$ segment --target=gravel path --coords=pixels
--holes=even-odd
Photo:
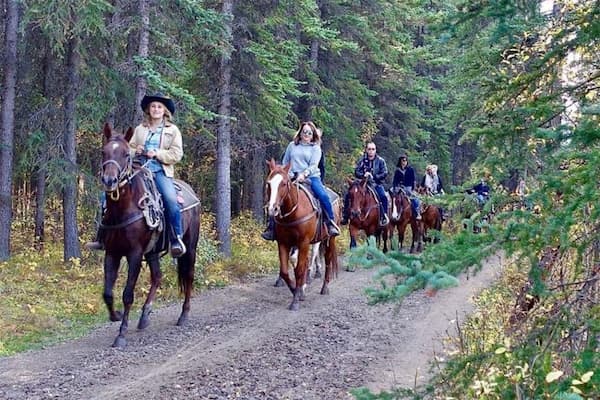
[[[364,288],[373,284],[374,270],[342,271],[330,285],[330,296],[319,296],[321,281],[314,281],[299,312],[287,311],[292,296],[288,288],[273,288],[274,276],[200,294],[194,298],[189,324],[184,327],[174,326],[180,310],[179,304],[156,310],[151,317],[151,325],[144,331],[135,331],[136,320],[132,319],[127,348],[119,350],[110,347],[118,330],[118,323],[107,323],[85,337],[41,350],[0,359],[0,399],[13,400],[60,399],[204,399],[305,399],[352,399],[348,389],[364,386],[376,391],[389,389],[394,385],[409,387],[426,381],[432,353],[441,349],[440,339],[453,330],[456,320],[472,309],[471,297],[478,291],[492,282],[500,267],[500,258],[492,258],[478,274],[461,277],[461,285],[429,297],[422,291],[409,295],[401,305],[367,305]],[[136,307],[141,307],[141,299],[137,299]]]

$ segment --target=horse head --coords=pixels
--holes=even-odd
[[[359,218],[361,214],[367,207],[367,202],[369,195],[367,185],[368,181],[366,179],[358,180],[348,179],[347,181],[349,185],[348,194],[349,192],[349,199],[350,211],[348,215],[351,219],[355,218]]]
[[[410,202],[406,194],[403,189],[399,188],[395,188],[392,190],[390,190],[391,200],[391,208],[390,217],[392,221],[399,221],[405,209],[408,209],[410,206]]]
[[[130,174],[132,161],[130,152],[129,141],[133,134],[133,130],[130,126],[125,135],[116,133],[111,129],[110,125],[106,123],[103,131],[102,168],[101,181],[105,191],[110,194],[118,191],[120,183]]]
[[[291,188],[291,181],[289,177],[290,163],[284,166],[278,164],[272,159],[267,162],[270,170],[266,181],[266,189],[268,201],[267,206],[267,211],[269,216],[276,217],[281,216],[282,212],[282,206],[284,201],[289,195]]]

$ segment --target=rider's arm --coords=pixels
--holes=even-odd
[[[319,172],[319,161],[322,155],[322,151],[319,145],[310,146],[312,149],[308,167],[303,172],[306,177],[312,176]]]
[[[356,178],[363,179],[365,175],[366,170],[365,172],[364,164],[363,159],[364,161],[364,157],[361,157],[359,161],[358,161],[356,165],[354,174]]]
[[[382,184],[387,176],[388,172],[386,163],[384,159],[380,157],[378,157],[377,167],[377,171],[375,171],[374,178],[375,182],[378,184]]]
[[[402,179],[402,174],[397,170],[396,170],[393,177],[392,187],[394,188],[398,188],[403,184]]]
[[[164,127],[163,135],[173,135],[172,140],[170,146],[167,148],[162,147],[162,143],[160,148],[156,150],[156,159],[163,164],[170,165],[175,164],[181,160],[183,156],[182,136],[178,128],[174,125]]]

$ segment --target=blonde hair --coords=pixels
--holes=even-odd
[[[294,136],[293,141],[296,145],[297,144],[301,141],[302,128],[306,125],[310,127],[313,133],[312,137],[311,142],[319,145],[321,144],[322,132],[321,130],[317,128],[315,124],[311,121],[304,121],[306,122],[301,122],[297,131]]]
[[[166,125],[170,125],[172,123],[173,117],[169,109],[162,102],[158,102],[164,105],[164,115],[163,117],[165,121]],[[148,126],[150,122],[151,118],[149,111],[151,102],[143,111],[143,124],[144,126]]]

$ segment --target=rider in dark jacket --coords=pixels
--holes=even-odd
[[[397,162],[397,167],[394,174],[392,190],[402,189],[410,199],[416,219],[421,220],[420,207],[420,199],[415,195],[414,191],[416,187],[416,176],[414,168],[408,164],[408,158],[406,154],[401,154]]]
[[[383,185],[388,174],[387,166],[385,160],[376,153],[376,146],[373,142],[369,142],[366,146],[364,155],[358,161],[355,168],[354,174],[356,178],[361,179],[367,178],[369,183],[373,186],[379,199],[380,207],[380,226],[384,226],[388,224],[389,220],[387,214],[388,203]],[[344,207],[342,224],[347,224],[349,217],[348,213],[349,209],[349,195],[347,191],[344,198]]]

